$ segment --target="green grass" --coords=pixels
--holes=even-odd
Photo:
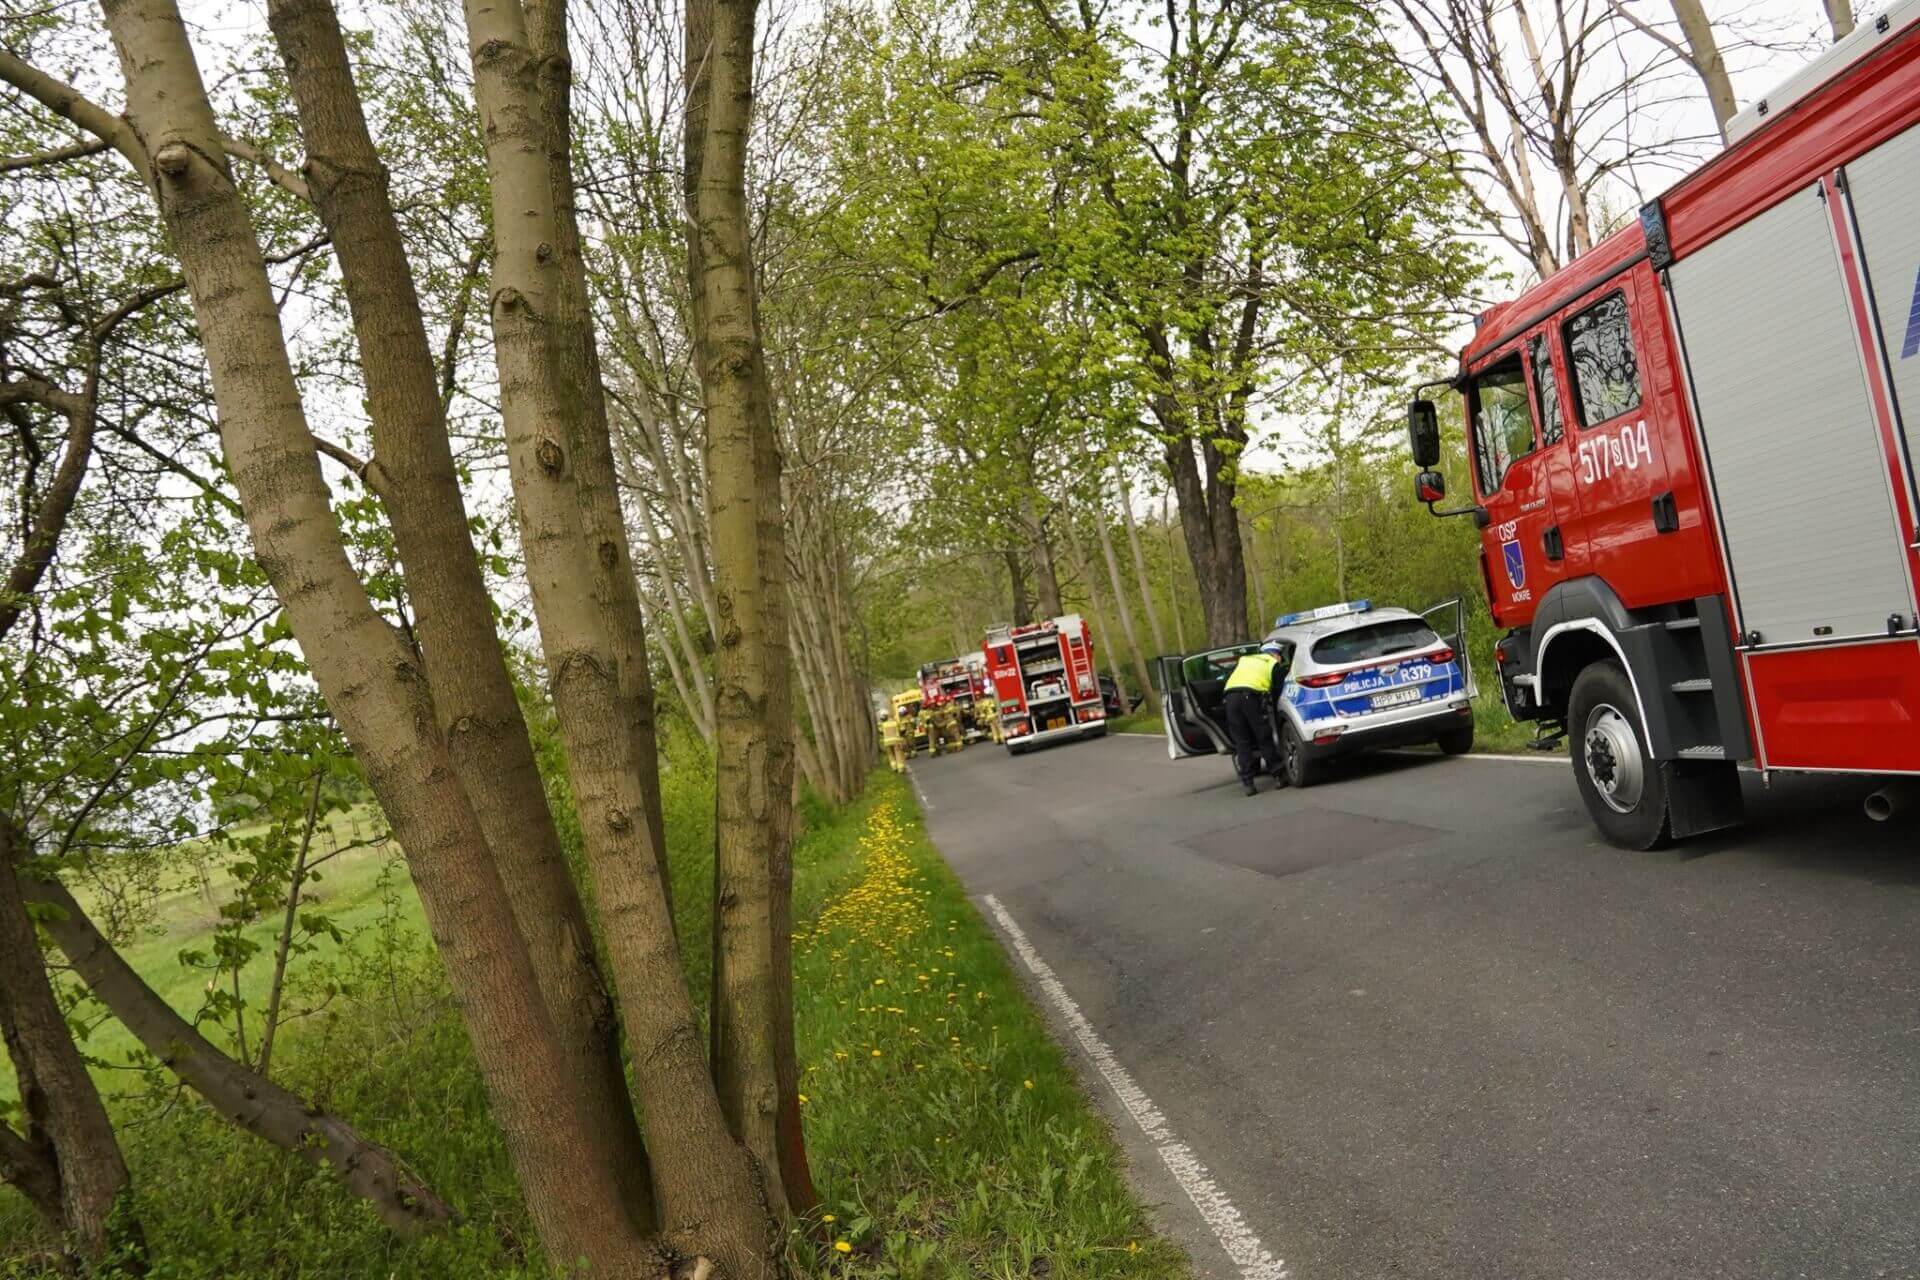
[[[219,921],[219,904],[231,896],[235,881],[216,856],[204,881],[180,859],[167,869],[153,892],[151,919],[119,948],[132,966],[177,1009],[191,1018],[201,1008],[209,974],[180,962],[183,950],[207,950]],[[424,919],[397,848],[389,842],[345,850],[318,867],[303,891],[303,910],[321,912],[344,931],[370,943],[381,915],[392,909],[396,926],[416,933],[424,931]],[[277,912],[248,926],[244,934],[261,948],[255,961],[241,971],[241,995],[247,1001],[249,1049],[257,1047],[258,1011],[265,1006],[271,977],[270,960],[282,921]],[[312,856],[316,861],[339,847],[367,838],[378,828],[370,815],[357,809],[335,814],[315,835]],[[295,1011],[319,1002],[309,979],[316,965],[337,966],[342,958],[332,947],[290,959],[286,1007]],[[117,1021],[103,1020],[84,1044],[89,1056],[114,1064],[126,1064],[138,1054],[138,1043]],[[76,896],[97,921],[104,921],[101,893],[83,882],[74,886]],[[203,1024],[201,1030],[221,1048],[232,1052],[236,1045],[229,1028]],[[16,1097],[10,1064],[0,1058],[0,1098]],[[116,1069],[95,1072],[108,1088],[123,1084]]]
[[[819,905],[833,908],[796,942],[796,979],[808,996],[797,1018],[808,1129],[823,1190],[828,1233],[852,1251],[813,1269],[821,1275],[951,1280],[976,1277],[1175,1278],[1189,1273],[1175,1248],[1154,1236],[1124,1178],[1120,1154],[964,891],[929,842],[905,781],[882,773],[843,821],[856,822],[881,846],[865,877]]]
[[[818,1253],[797,1234],[795,1256],[808,1276],[954,1280],[976,1277],[1185,1277],[1184,1260],[1152,1233],[1122,1174],[1120,1155],[961,889],[926,839],[906,781],[881,772],[858,801],[837,811],[809,802],[795,856],[796,1024],[812,1162],[824,1201],[819,1229],[848,1249]],[[355,952],[323,957],[346,989],[324,1012],[283,1029],[274,1075],[401,1153],[428,1184],[457,1204],[463,1225],[428,1241],[400,1242],[328,1176],[223,1124],[187,1093],[134,1090],[135,1076],[101,1069],[134,1178],[136,1205],[161,1280],[225,1277],[403,1277],[436,1280],[547,1276],[494,1126],[466,1039],[404,875],[382,882],[387,857],[369,849],[330,862],[320,888],[337,919],[365,927]],[[697,997],[704,1000],[710,930],[711,772],[691,751],[667,771],[664,788],[682,948]],[[215,913],[196,882],[169,886],[157,932],[130,945],[128,957],[185,1012],[198,1008],[205,978],[178,965],[177,952],[211,928]],[[50,1241],[18,1195],[0,1192],[0,1276],[34,1276]],[[121,1061],[131,1042],[110,1022],[89,1037],[89,1053]],[[884,827],[896,858],[879,875],[861,840]],[[256,1000],[266,975],[259,963],[245,990]]]
[[[1108,722],[1109,733],[1129,733],[1160,734],[1165,732],[1161,714],[1149,705],[1143,705],[1127,716],[1111,718]]]

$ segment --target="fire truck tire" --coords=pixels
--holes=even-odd
[[[1325,772],[1325,761],[1314,758],[1310,746],[1304,742],[1290,721],[1283,718],[1280,729],[1280,743],[1281,767],[1291,787],[1302,788],[1311,786],[1322,780]]]
[[[1569,697],[1567,721],[1569,745],[1578,789],[1592,819],[1610,843],[1633,850],[1650,850],[1664,846],[1672,840],[1666,775],[1650,755],[1637,714],[1637,703],[1631,683],[1621,664],[1610,660],[1589,664],[1575,680]]]
[[[1006,746],[1009,756],[1014,757],[1025,753],[1027,749],[1025,745],[1012,742],[1008,742]]]

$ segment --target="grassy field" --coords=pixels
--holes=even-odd
[[[824,1202],[816,1225],[829,1247],[794,1242],[796,1267],[808,1276],[942,1280],[1038,1276],[1168,1280],[1188,1274],[1178,1251],[1154,1236],[1124,1179],[1118,1152],[1020,988],[996,943],[926,839],[905,780],[880,773],[860,800],[838,811],[810,804],[796,855],[796,1018],[810,1147]],[[323,1012],[284,1029],[274,1073],[397,1150],[464,1215],[460,1228],[422,1243],[398,1242],[328,1178],[211,1118],[189,1095],[133,1089],[138,1078],[104,1066],[158,1275],[166,1277],[530,1277],[548,1274],[531,1246],[529,1223],[486,1111],[484,1093],[402,869],[381,850],[360,850],[329,863],[319,891],[336,917],[359,928],[356,950],[306,962],[345,989]],[[695,991],[703,997],[709,934],[711,783],[697,760],[670,770],[666,794],[683,949]],[[178,951],[211,928],[215,909],[197,881],[170,886],[157,929],[127,949],[135,964],[186,1012],[199,1007],[205,977],[179,966]],[[0,1274],[31,1276],[48,1241],[17,1195],[0,1192]],[[90,1036],[87,1050],[105,1061],[126,1061],[125,1034],[108,1022]],[[245,989],[257,1000],[265,969]]]
[[[215,856],[204,880],[181,861],[165,870],[152,892],[151,919],[120,947],[123,956],[177,1009],[192,1018],[203,1006],[209,975],[181,962],[182,951],[207,949],[219,922],[219,905],[231,896],[235,880]],[[404,863],[390,842],[348,848],[319,866],[303,892],[303,910],[322,912],[363,950],[373,945],[385,926],[416,936],[424,933],[424,921]],[[271,976],[270,957],[282,922],[278,913],[247,926],[246,936],[261,947],[259,958],[242,970],[240,989],[254,1022],[247,1027],[250,1049],[257,1047],[258,1011],[265,1006]],[[103,1064],[95,1074],[109,1091],[127,1086],[126,1069],[140,1058],[138,1042],[117,1022],[107,1017],[88,1036],[84,1050]],[[322,980],[331,979],[347,958],[331,947],[311,954],[294,956],[289,963],[285,1008],[298,1011],[326,1003]],[[359,844],[381,830],[365,810],[335,813],[316,833],[311,857],[316,861],[343,847]],[[106,921],[100,890],[78,882],[73,891],[96,921]],[[10,1063],[0,1055],[0,1102],[18,1097]],[[236,1041],[228,1028],[202,1024],[201,1030],[220,1047],[232,1053]]]

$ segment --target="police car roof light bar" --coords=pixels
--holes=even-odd
[[[1310,610],[1280,615],[1273,624],[1275,628],[1370,611],[1373,607],[1370,600],[1363,599],[1325,606]]]

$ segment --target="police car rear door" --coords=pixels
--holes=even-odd
[[[1477,697],[1477,688],[1467,644],[1467,617],[1464,597],[1455,597],[1425,610],[1420,615],[1453,650],[1461,669],[1467,694],[1471,698]]]

